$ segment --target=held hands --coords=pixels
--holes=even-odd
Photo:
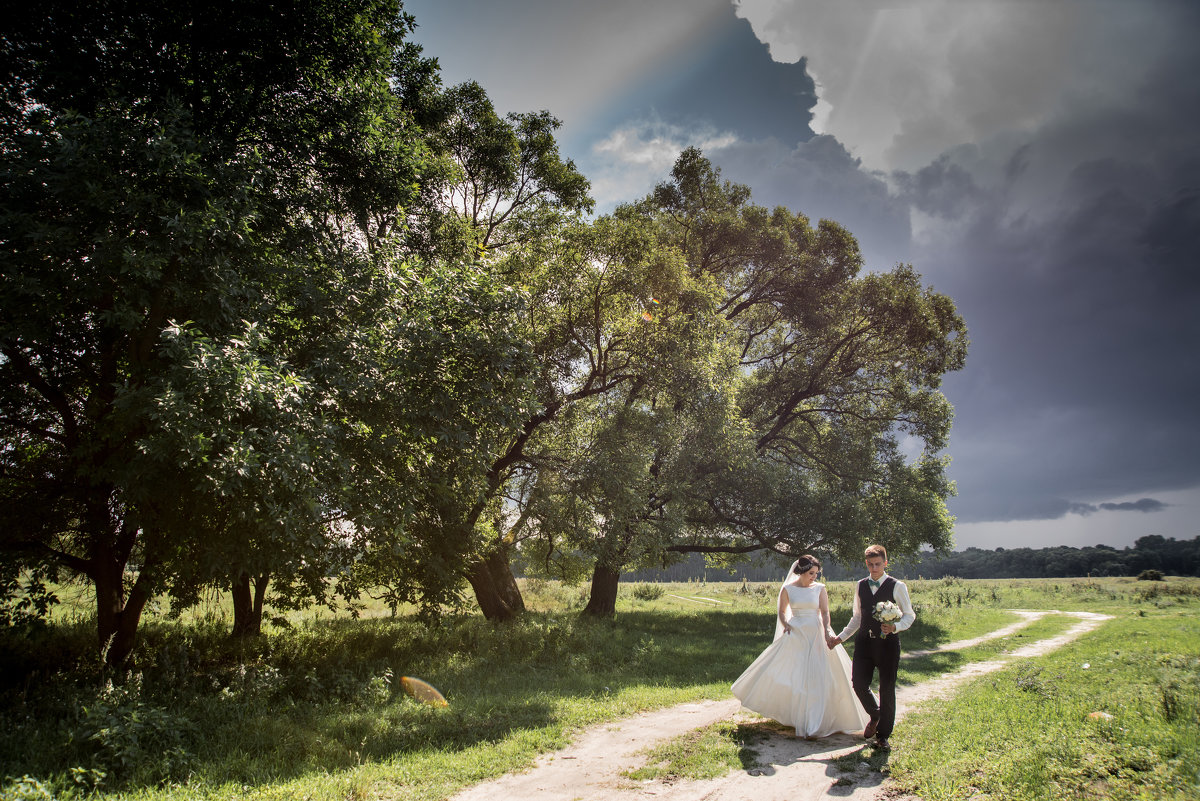
[[[895,624],[891,623],[881,623],[881,629],[882,633],[887,634],[892,634],[896,632],[896,628]]]
[[[825,638],[828,649],[832,650],[838,645],[840,644],[840,640],[834,635],[827,634]]]

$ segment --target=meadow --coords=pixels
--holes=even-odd
[[[466,785],[527,765],[538,752],[560,747],[581,727],[688,700],[729,698],[729,684],[771,639],[776,584],[631,584],[622,586],[615,621],[580,620],[584,591],[552,582],[526,581],[523,587],[531,612],[515,623],[494,626],[475,614],[452,615],[430,628],[407,615],[369,607],[358,620],[320,608],[290,614],[268,625],[264,637],[242,642],[228,639],[229,611],[217,597],[175,620],[158,607],[147,616],[133,669],[124,676],[108,676],[96,659],[86,593],[69,587],[51,626],[0,642],[0,779],[5,799],[442,799]],[[1162,583],[1126,579],[909,582],[919,621],[904,637],[905,650],[920,650],[983,634],[1015,620],[1009,608],[1079,610],[1113,614],[1115,619],[1052,654],[1015,663],[917,711],[896,728],[891,757],[864,752],[851,756],[890,776],[899,788],[928,799],[1200,798],[1200,580],[1172,578]],[[717,775],[753,761],[747,727],[724,724],[682,739],[664,760],[681,776]],[[914,683],[1062,631],[1074,620],[1052,614],[1012,636],[959,651],[905,660],[900,681]],[[407,674],[429,681],[446,695],[449,707],[426,706],[405,695],[399,679]],[[835,627],[850,617],[851,583],[830,585]]]

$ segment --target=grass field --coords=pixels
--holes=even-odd
[[[622,586],[615,622],[580,621],[581,590],[531,581],[524,588],[532,613],[515,623],[495,626],[474,615],[453,617],[434,629],[376,608],[357,621],[322,610],[303,611],[249,644],[227,640],[228,612],[215,600],[179,621],[153,610],[145,623],[134,672],[113,685],[96,665],[85,597],[73,598],[48,629],[26,640],[4,642],[0,666],[0,772],[6,798],[200,799],[204,798],[441,799],[463,786],[526,764],[540,751],[562,746],[579,727],[689,700],[728,697],[728,685],[771,639],[775,585],[679,584]],[[927,798],[1193,798],[1199,793],[1197,757],[1200,581],[1141,582],[1115,579],[1096,581],[910,581],[919,621],[905,636],[905,649],[918,650],[982,634],[1012,621],[1011,608],[1101,611],[1119,618],[1050,656],[981,680],[897,729],[891,762],[878,765],[904,787]],[[901,681],[916,681],[1059,631],[1069,622],[1054,615],[1007,641],[991,641],[959,653],[906,660]],[[680,759],[702,754],[686,772],[736,769],[746,758],[742,732],[729,727],[678,749]],[[401,691],[399,678],[418,675],[441,689],[451,704],[441,709],[416,703]],[[831,585],[835,627],[849,618],[851,584]],[[1114,718],[1092,721],[1091,711],[1105,711]],[[1041,782],[1052,794],[1028,794]]]
[[[1129,606],[1100,609],[1117,617],[1097,630],[1044,657],[1017,661],[1002,671],[970,684],[952,697],[929,704],[898,728],[889,769],[900,787],[929,801],[948,799],[1004,799],[1036,801],[1062,799],[1200,799],[1200,620],[1197,616],[1196,584],[1158,585],[1131,596]]]

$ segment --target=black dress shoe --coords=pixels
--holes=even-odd
[[[863,739],[870,739],[874,736],[878,726],[878,719],[871,719],[866,725],[863,734]]]
[[[888,738],[880,737],[876,738],[875,745],[877,749],[884,750],[890,750],[890,744]]]

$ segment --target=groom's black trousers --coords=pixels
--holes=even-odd
[[[894,727],[896,706],[895,699],[897,677],[901,651],[899,638],[895,633],[884,638],[870,637],[866,631],[861,630],[855,639],[855,647],[852,663],[852,686],[863,707],[873,720],[879,721],[875,737],[886,739],[890,736]],[[876,669],[879,674],[879,698],[878,704],[870,688]]]

